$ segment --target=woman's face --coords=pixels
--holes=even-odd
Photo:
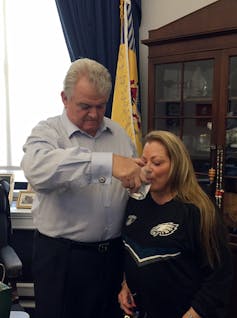
[[[156,141],[151,141],[153,142],[146,143],[143,149],[143,153],[142,157],[146,165],[144,169],[146,173],[147,180],[151,183],[151,187],[150,192],[170,192],[169,181],[169,175],[171,164],[170,160],[168,156],[165,148],[160,142]]]

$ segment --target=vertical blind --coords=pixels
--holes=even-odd
[[[1,5],[0,16],[0,133],[1,139],[0,152],[0,170],[4,172],[12,172],[20,170],[20,162],[23,155],[22,147],[33,126],[43,119],[60,114],[63,110],[63,106],[60,95],[63,85],[63,80],[66,72],[70,64],[70,60],[63,34],[55,2],[47,0],[0,0]]]

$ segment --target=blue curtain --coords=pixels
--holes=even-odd
[[[112,77],[113,87],[114,85],[118,53],[120,41],[120,13],[119,8],[120,0],[55,0],[63,30],[71,61],[73,61],[81,57],[87,57],[96,60],[108,68]],[[141,0],[132,0],[132,4],[133,18],[137,51],[137,55],[139,51],[139,29],[141,18]],[[111,116],[112,94],[108,103],[106,114],[109,118]]]

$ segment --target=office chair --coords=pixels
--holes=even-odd
[[[16,283],[22,273],[22,263],[15,251],[10,244],[11,244],[12,229],[11,225],[10,210],[9,198],[8,198],[10,187],[9,183],[5,180],[0,180],[0,261],[4,266],[5,270],[5,274],[4,283],[11,286],[12,292],[12,301],[13,307],[12,305],[13,310],[20,310],[25,311],[18,303],[19,299],[17,291]]]

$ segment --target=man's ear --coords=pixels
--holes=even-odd
[[[65,107],[68,101],[68,99],[65,93],[64,92],[64,91],[61,92],[61,97],[63,104],[64,102]]]

